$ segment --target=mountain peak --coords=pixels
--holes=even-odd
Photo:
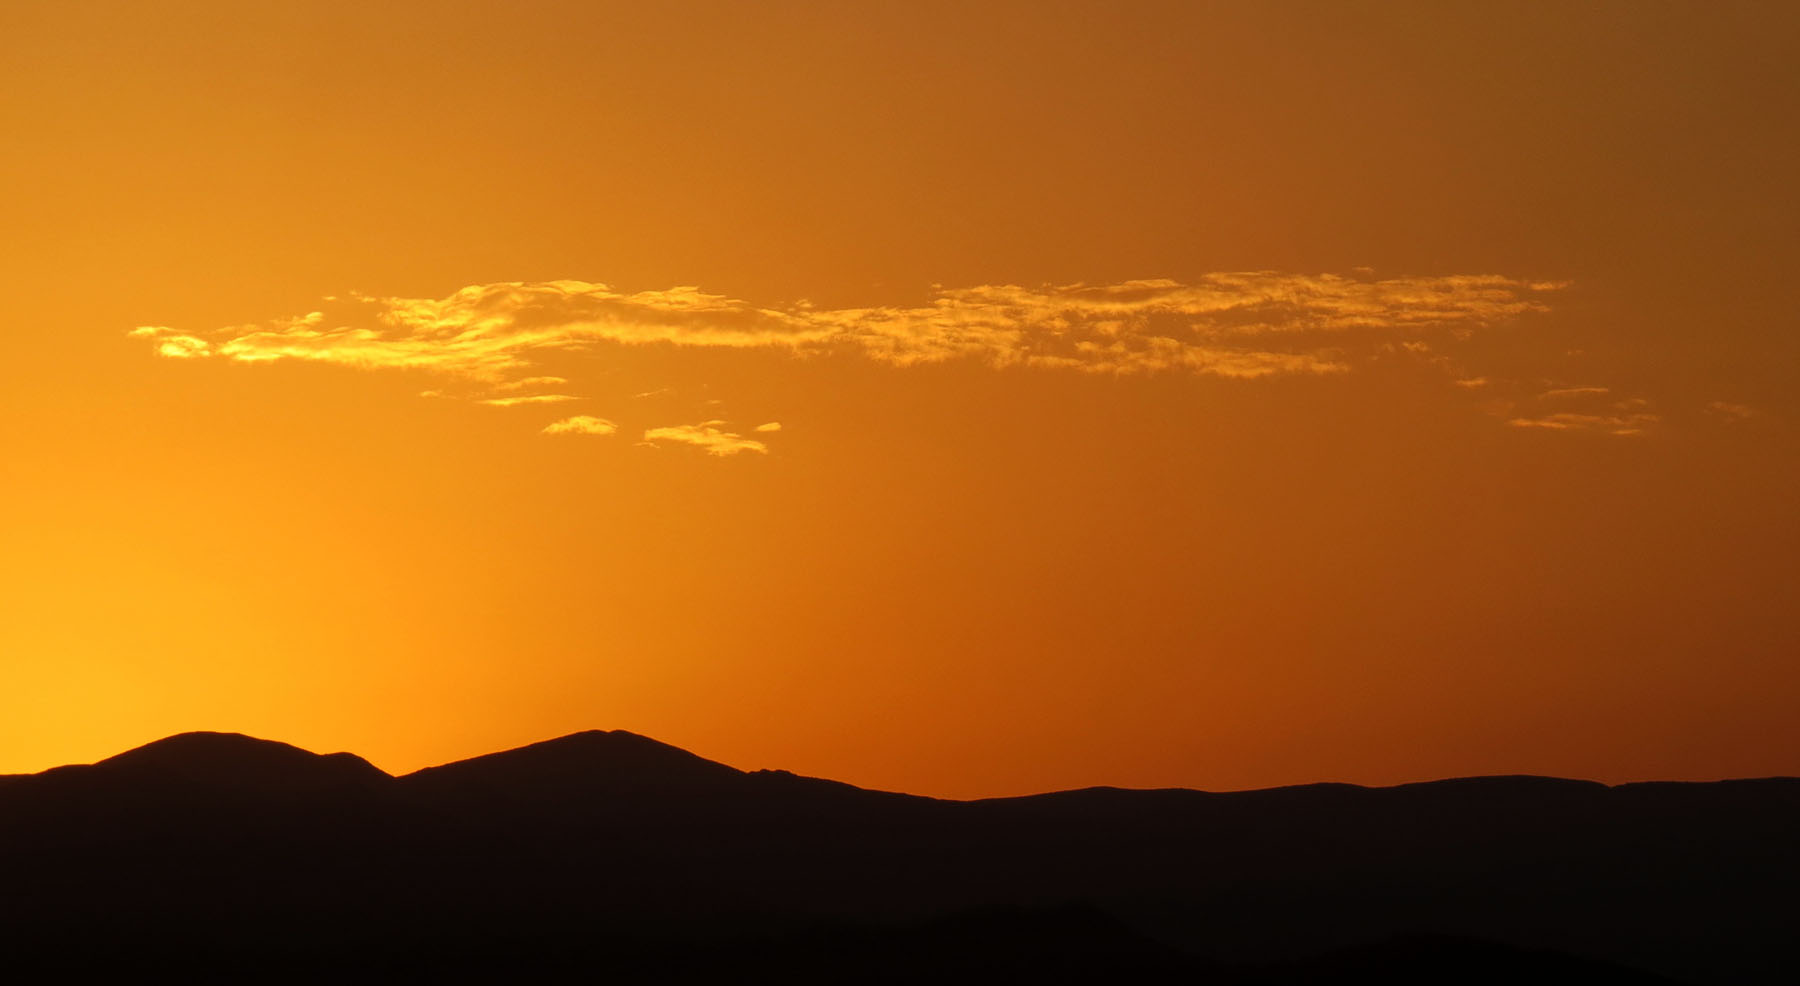
[[[254,790],[306,789],[343,784],[363,784],[388,779],[386,774],[356,755],[348,753],[317,754],[288,744],[235,733],[198,731],[172,735],[95,763],[95,767],[106,771],[174,777],[187,782]]]
[[[520,789],[606,792],[689,791],[713,788],[738,782],[745,776],[741,771],[670,745],[624,730],[588,730],[506,751],[420,770],[403,778],[413,786],[471,788],[495,791]]]

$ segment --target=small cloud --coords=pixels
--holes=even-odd
[[[638,393],[633,395],[633,399],[646,399],[669,395],[674,392],[669,388],[661,388]]]
[[[1568,432],[1579,431],[1598,432],[1620,436],[1639,435],[1660,422],[1660,416],[1650,411],[1651,401],[1640,397],[1613,398],[1613,390],[1604,386],[1587,385],[1549,389],[1537,395],[1537,402],[1550,402],[1564,409],[1549,413],[1526,412],[1509,418],[1507,424],[1516,427]],[[1500,411],[1502,416],[1513,414],[1513,408]]]
[[[1550,413],[1538,414],[1526,413],[1509,419],[1508,424],[1517,427],[1569,432],[1576,431],[1598,432],[1620,436],[1639,435],[1660,422],[1660,416],[1649,411],[1652,402],[1640,397],[1608,400],[1614,395],[1610,387],[1585,385],[1551,389],[1538,394],[1536,399],[1560,405],[1565,409]]]
[[[1644,413],[1613,415],[1561,412],[1533,418],[1521,417],[1510,419],[1508,423],[1514,427],[1544,429],[1558,431],[1599,431],[1618,436],[1628,436],[1641,434],[1649,427],[1661,421],[1658,415]]]
[[[710,421],[699,424],[653,428],[645,431],[643,437],[646,442],[672,442],[692,445],[703,449],[710,455],[725,457],[745,452],[767,453],[767,446],[762,442],[722,430],[719,426],[725,422]]]
[[[782,430],[782,424],[778,421],[772,421],[755,426],[754,431],[767,433],[770,432],[778,432]]]
[[[191,336],[181,335],[171,337],[160,342],[157,350],[159,354],[165,357],[189,359],[210,356],[210,345],[205,341]]]
[[[514,391],[536,387],[544,387],[561,385],[569,382],[566,378],[558,376],[534,376],[495,385],[495,389],[503,391]]]
[[[477,402],[485,405],[503,407],[558,403],[580,400],[584,399],[576,396],[561,394],[543,394],[539,395],[484,399]]]
[[[1604,396],[1610,394],[1610,388],[1599,386],[1579,386],[1548,390],[1540,394],[1538,398],[1548,400],[1574,397],[1597,396]]]
[[[1733,421],[1739,421],[1757,416],[1760,412],[1749,406],[1743,404],[1719,401],[1714,401],[1707,405],[1708,412]]]
[[[615,434],[618,428],[614,422],[596,417],[583,415],[562,419],[548,425],[542,430],[542,434],[555,435],[584,435],[605,436]]]
[[[212,356],[212,348],[209,342],[196,336],[180,333],[173,329],[162,326],[140,326],[128,333],[129,337],[150,339],[156,342],[156,350],[159,355],[170,358],[189,359]]]
[[[1488,380],[1485,376],[1481,376],[1454,380],[1455,385],[1467,389],[1479,389],[1488,386]]]

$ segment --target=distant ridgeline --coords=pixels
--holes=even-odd
[[[1530,777],[1474,778],[1378,789],[1330,784],[1226,794],[1098,789],[964,803],[886,793],[775,771],[742,772],[628,732],[590,732],[393,778],[351,754],[315,755],[288,745],[228,734],[184,733],[100,762],[0,780],[0,978],[34,981],[100,976],[255,981],[491,981],[1397,983],[1800,983],[1800,779],[1619,785]]]

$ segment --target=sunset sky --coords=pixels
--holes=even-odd
[[[1708,3],[8,3],[0,7],[0,282],[9,303],[0,389],[0,774],[89,761],[176,731],[217,728],[363,755],[394,773],[590,728],[627,728],[746,769],[775,766],[874,787],[965,798],[1101,784],[1232,789],[1328,780],[1382,784],[1479,773],[1544,773],[1608,780],[1800,774],[1800,321],[1800,6]]]

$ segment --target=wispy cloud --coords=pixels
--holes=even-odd
[[[1610,402],[1611,388],[1596,386],[1576,386],[1551,389],[1538,395],[1537,402],[1542,409],[1546,405],[1556,410],[1543,409],[1509,418],[1508,423],[1515,427],[1543,429],[1555,431],[1596,431],[1618,436],[1639,436],[1662,420],[1659,414],[1651,413],[1649,400],[1634,397]]]
[[[1756,409],[1744,404],[1720,401],[1713,401],[1707,407],[1708,412],[1732,421],[1740,421],[1755,417],[1760,413]]]
[[[209,341],[163,326],[140,326],[128,333],[130,337],[150,339],[155,342],[157,354],[170,358],[203,358],[213,355]]]
[[[614,422],[598,417],[582,415],[566,418],[553,422],[542,429],[542,434],[553,435],[578,435],[607,436],[616,433],[618,428]]]
[[[302,315],[204,331],[145,325],[130,332],[164,357],[251,363],[299,361],[376,370],[433,372],[460,385],[427,391],[503,408],[576,402],[584,385],[544,369],[581,378],[577,354],[600,360],[610,348],[650,346],[787,352],[796,356],[848,355],[900,367],[959,361],[991,367],[1114,375],[1185,374],[1241,380],[1342,374],[1396,355],[1417,361],[1469,390],[1487,387],[1488,378],[1469,372],[1444,349],[1511,319],[1548,310],[1548,300],[1567,284],[1484,274],[1380,278],[1360,269],[1354,276],[1263,271],[1211,273],[1190,280],[1150,279],[1104,284],[938,288],[923,305],[820,308],[806,302],[766,306],[688,286],[633,292],[579,280],[477,284],[438,299],[351,294]],[[765,444],[711,422],[648,429],[645,442],[690,444],[720,456],[767,451]],[[1514,419],[1515,424],[1574,429],[1586,409],[1572,405]],[[561,419],[543,430],[550,434],[611,434],[612,422],[586,416]],[[762,436],[781,430],[773,420],[750,430]],[[666,387],[637,393],[643,400],[671,395]],[[1629,433],[1628,415],[1606,426]],[[1602,388],[1573,388],[1568,394],[1604,393]]]
[[[1651,412],[1651,401],[1641,397],[1615,399],[1612,388],[1598,385],[1564,385],[1542,390],[1522,403],[1502,401],[1494,409],[1510,426],[1559,432],[1594,432],[1620,436],[1642,435],[1661,422],[1661,415]]]
[[[643,433],[643,441],[653,443],[669,442],[695,446],[714,456],[731,456],[746,452],[765,454],[767,450],[766,443],[722,430],[726,422],[714,420],[697,424],[652,428]]]
[[[1611,391],[1609,387],[1593,386],[1578,386],[1551,389],[1540,394],[1540,399],[1550,399],[1601,396],[1609,395]]]
[[[1165,279],[1036,287],[997,285],[941,290],[924,306],[818,309],[804,303],[767,307],[689,287],[628,293],[586,281],[509,282],[466,287],[442,299],[349,295],[305,315],[195,334],[151,325],[133,331],[167,356],[255,362],[299,360],[369,368],[413,368],[458,375],[498,387],[525,387],[535,360],[553,353],[612,345],[665,345],[724,348],[773,348],[801,353],[847,351],[897,366],[965,359],[1000,367],[1028,366],[1113,374],[1184,372],[1236,378],[1345,372],[1359,349],[1392,332],[1463,334],[1526,313],[1546,310],[1545,296],[1565,286],[1487,274],[1379,279],[1266,272],[1210,273],[1188,283]]]
[[[1621,436],[1639,435],[1660,420],[1658,415],[1643,413],[1619,414],[1588,414],[1572,412],[1557,412],[1535,417],[1518,417],[1510,419],[1508,423],[1514,427],[1537,428],[1564,431],[1598,431]]]
[[[482,399],[477,402],[485,405],[501,407],[507,407],[559,403],[581,400],[582,398],[576,396],[564,394],[540,394],[534,395]]]
[[[544,386],[556,386],[570,383],[568,379],[558,376],[532,376],[509,382],[498,384],[495,389],[504,390],[518,390]]]

